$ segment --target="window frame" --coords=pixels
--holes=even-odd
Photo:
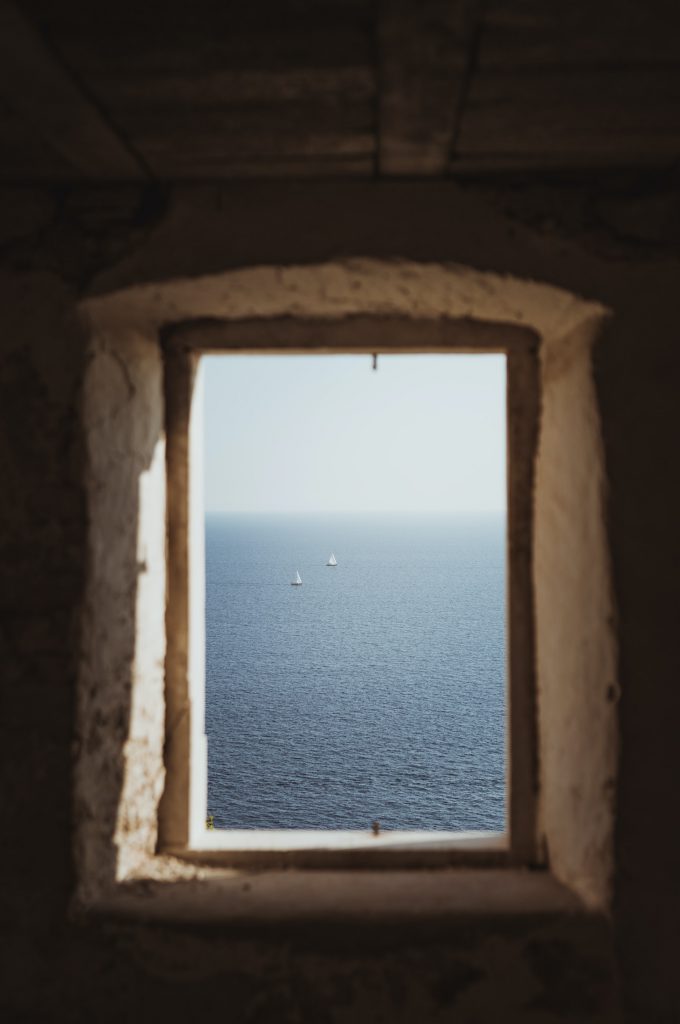
[[[505,323],[448,318],[426,319],[357,314],[340,319],[284,317],[201,321],[171,326],[162,332],[165,384],[167,485],[166,734],[164,757],[167,782],[159,810],[158,852],[200,863],[226,867],[423,868],[460,865],[488,866],[536,864],[540,859],[536,841],[537,761],[535,642],[533,575],[534,519],[533,500],[539,412],[539,337],[531,328]],[[298,830],[274,833],[269,830],[249,830],[249,841],[238,844],[237,831],[205,832],[206,745],[203,731],[204,681],[203,572],[200,356],[216,354],[467,354],[498,353],[506,356],[507,475],[506,600],[507,646],[506,784],[507,826],[505,834],[419,832],[372,834],[316,832],[302,838]],[[262,836],[262,845],[253,842],[253,836]]]

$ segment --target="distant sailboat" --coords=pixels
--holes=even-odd
[[[295,579],[291,581],[291,585],[295,586],[299,586],[302,585],[302,580],[300,576],[299,571],[296,571],[296,575]]]
[[[326,565],[333,567],[338,565],[337,561],[334,554],[335,553],[331,553],[330,557]]]

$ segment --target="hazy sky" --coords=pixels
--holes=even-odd
[[[204,356],[205,408],[205,490],[207,511],[304,512],[376,511],[433,512],[497,510],[505,509],[505,358],[499,355],[462,356],[455,355],[379,356],[377,372],[372,372],[370,355],[353,356]]]

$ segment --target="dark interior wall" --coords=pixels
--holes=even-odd
[[[678,886],[672,882],[680,857],[680,830],[671,808],[677,799],[677,742],[672,735],[680,713],[680,657],[674,637],[680,605],[680,546],[677,529],[680,497],[680,461],[677,456],[680,412],[678,378],[680,328],[663,282],[650,282],[635,292],[635,307],[615,330],[612,324],[597,352],[597,371],[609,473],[610,532],[618,610],[621,701],[621,753],[616,841],[617,875],[615,912],[620,953],[632,1004],[638,1008],[640,1020],[655,1019],[672,1021],[680,1016],[677,958],[680,945]]]
[[[2,765],[0,795],[3,819],[2,951],[0,971],[6,972],[0,1002],[18,984],[28,991],[48,980],[40,977],[49,967],[39,951],[51,947],[63,926],[72,885],[71,855],[68,838],[72,822],[70,764],[78,664],[79,610],[84,578],[86,518],[77,404],[83,370],[84,344],[75,324],[72,291],[60,281],[43,274],[0,275],[0,335],[0,556],[3,564],[0,579],[2,690]]]
[[[533,182],[510,187],[442,185],[240,186],[179,194],[119,189],[80,191],[13,190],[0,201],[1,300],[0,361],[2,604],[2,804],[12,841],[2,844],[5,949],[0,1007],[8,1020],[144,1019],[159,1002],[172,1021],[199,1011],[229,1011],[234,1020],[448,1020],[575,1020],[611,1020],[616,1000],[604,933],[595,923],[576,933],[570,922],[519,921],[424,935],[406,928],[349,937],[317,929],[316,934],[225,935],[186,929],[70,921],[72,822],[70,788],[79,620],[85,565],[86,516],[79,403],[88,347],[74,319],[74,300],[86,292],[258,263],[311,262],[343,255],[453,261],[553,282],[611,305],[615,313],[596,351],[596,381],[601,404],[609,489],[609,523],[620,649],[621,768],[618,784],[614,933],[629,1020],[652,1023],[679,1019],[680,1003],[675,963],[679,913],[676,876],[680,845],[674,823],[678,656],[673,627],[678,601],[678,513],[677,298],[680,281],[677,237],[666,229],[680,208],[677,195],[655,183],[584,188]]]

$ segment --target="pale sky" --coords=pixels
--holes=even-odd
[[[248,356],[204,356],[205,418],[204,469],[206,512],[452,512],[497,511],[505,509],[505,358],[500,355],[380,355],[375,373],[369,356]]]

